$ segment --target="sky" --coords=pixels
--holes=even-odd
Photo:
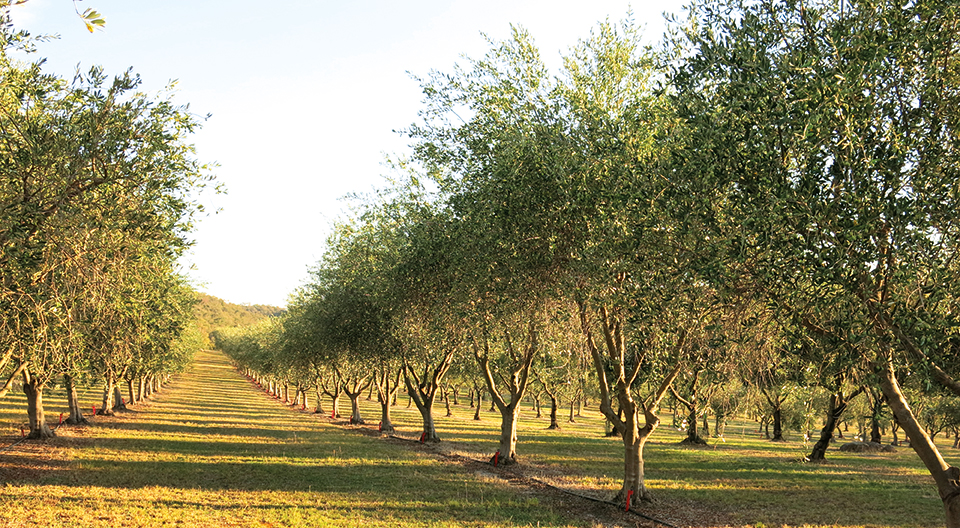
[[[226,194],[206,193],[200,197],[206,208],[193,235],[194,247],[181,262],[198,289],[233,303],[285,306],[289,295],[309,279],[309,269],[320,260],[329,231],[348,205],[343,196],[384,187],[385,155],[402,156],[409,151],[407,139],[397,132],[416,122],[423,97],[412,75],[425,76],[432,70],[449,72],[466,57],[481,58],[489,47],[484,35],[497,40],[509,38],[511,23],[529,30],[549,67],[559,68],[561,55],[604,20],[619,21],[632,9],[629,2],[617,0],[564,1],[526,0],[448,1],[214,0],[80,0],[78,9],[95,8],[106,20],[105,30],[88,33],[69,0],[31,0],[13,8],[14,25],[35,34],[56,34],[61,38],[41,44],[35,58],[46,58],[45,71],[66,77],[97,64],[113,76],[131,68],[143,78],[142,90],[156,94],[176,80],[175,101],[199,116],[211,115],[191,139],[201,162],[219,164],[214,171]],[[680,13],[681,0],[666,0],[632,5],[633,16],[651,42],[659,40],[665,29],[664,12]]]

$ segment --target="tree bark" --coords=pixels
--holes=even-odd
[[[127,378],[126,381],[127,383],[129,402],[132,405],[136,403],[136,394],[134,388],[134,378]]]
[[[387,367],[382,367],[375,380],[376,381],[377,397],[381,408],[380,431],[387,433],[395,431],[391,418],[391,402],[396,396],[399,386],[400,369],[395,369],[395,379],[391,379],[391,374]]]
[[[364,424],[365,422],[362,417],[360,412],[359,405],[359,398],[362,394],[363,391],[355,393],[345,391],[350,400],[351,404],[351,417],[348,423],[355,424]]]
[[[481,420],[481,415],[482,397],[483,391],[478,386],[475,391],[477,400],[476,401],[476,406],[474,415],[473,420],[477,421]]]
[[[833,439],[833,434],[836,428],[838,421],[850,402],[865,389],[860,387],[848,396],[844,396],[842,384],[842,380],[837,383],[838,389],[831,394],[828,410],[824,425],[821,431],[820,438],[814,446],[811,453],[808,457],[808,461],[813,462],[821,462],[825,460],[825,453],[830,443]]]
[[[119,384],[114,384],[114,394],[113,411],[126,411],[127,409],[126,405],[124,401],[122,392],[120,388]]]
[[[516,448],[517,440],[516,431],[520,405],[528,386],[530,370],[539,348],[539,337],[535,325],[530,322],[527,331],[527,343],[521,352],[515,349],[508,332],[504,332],[504,341],[512,361],[510,367],[510,376],[503,376],[510,393],[510,401],[506,402],[499,393],[490,364],[489,343],[486,334],[482,338],[482,346],[475,338],[473,342],[474,354],[492,397],[493,403],[501,414],[501,433],[498,452],[490,459],[498,465],[510,465],[518,463]]]
[[[628,371],[624,360],[626,344],[621,328],[622,319],[610,314],[602,306],[598,311],[606,351],[615,368],[613,387],[607,379],[608,374],[604,357],[594,340],[588,319],[586,303],[578,301],[581,328],[587,348],[591,355],[598,378],[601,412],[623,440],[624,450],[624,475],[623,484],[615,499],[621,505],[629,509],[643,501],[653,500],[645,484],[643,450],[646,441],[660,423],[656,410],[673,382],[679,374],[683,364],[678,357],[671,371],[665,375],[656,391],[645,402],[634,399],[631,388],[639,374],[641,366],[639,361]],[[677,355],[683,350],[685,345],[685,334],[681,333],[676,346]],[[612,404],[615,397],[621,408],[615,413]],[[642,411],[645,422],[641,429],[638,418]]]
[[[115,401],[114,403],[116,382],[112,375],[108,375],[105,380],[105,385],[103,395],[101,408],[97,409],[97,415],[110,416],[114,414]]]
[[[881,371],[881,388],[897,421],[910,439],[910,444],[933,477],[945,510],[946,528],[960,528],[960,469],[950,466],[941,456],[936,446],[916,419],[902,392],[891,363],[887,360]]]
[[[411,402],[415,403],[422,419],[422,433],[420,438],[421,442],[436,443],[441,441],[436,432],[432,411],[436,395],[437,395],[444,376],[452,364],[455,349],[451,348],[435,365],[431,371],[429,364],[424,364],[423,375],[419,376],[414,368],[410,365],[405,363],[403,367],[403,378]]]
[[[313,413],[320,414],[326,414],[322,406],[322,400],[323,392],[319,383],[318,382],[315,386],[317,405]]]
[[[552,394],[548,393],[551,403],[550,420],[550,424],[548,429],[555,430],[559,430],[560,428],[557,418],[558,408],[558,401],[556,397]]]
[[[44,384],[29,373],[29,369],[23,369],[23,383],[22,388],[27,400],[27,408],[29,427],[30,431],[26,438],[33,439],[46,439],[56,436],[46,423],[43,402],[43,396]]]
[[[69,416],[65,423],[76,425],[81,424],[87,424],[88,420],[84,416],[80,407],[75,382],[72,376],[68,374],[64,374],[64,384],[67,396],[67,400],[69,412]]]
[[[699,435],[698,422],[699,417],[698,406],[698,383],[700,370],[696,370],[691,381],[690,388],[690,395],[689,399],[682,398],[673,387],[669,389],[674,398],[687,409],[688,413],[687,422],[687,437],[680,443],[691,445],[705,445],[708,443]]]

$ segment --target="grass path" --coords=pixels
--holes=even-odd
[[[236,372],[220,352],[200,352],[193,364],[150,402],[112,418],[98,417],[90,427],[61,428],[58,437],[46,443],[24,443],[8,451],[1,450],[18,438],[25,417],[23,396],[13,393],[0,400],[0,526],[595,526],[636,526],[638,519],[599,505],[495,475],[488,464],[465,462],[460,457],[486,460],[497,447],[499,420],[486,401],[478,421],[468,401],[452,405],[449,417],[439,402],[434,410],[442,443],[433,447],[377,437],[374,424],[360,428],[290,408],[264,394]],[[668,414],[645,451],[648,482],[659,500],[642,508],[645,514],[683,526],[926,527],[942,526],[942,505],[925,469],[909,447],[880,455],[845,454],[832,445],[825,465],[798,462],[811,446],[794,432],[786,442],[773,443],[757,434],[755,423],[739,419],[730,422],[725,440],[712,439],[709,447],[691,448],[678,445],[684,434],[670,426]],[[547,430],[548,419],[537,418],[526,402],[521,416],[519,449],[525,474],[561,487],[607,497],[619,487],[623,451],[618,439],[604,438],[602,416],[589,408],[560,431]],[[419,436],[419,414],[402,399],[393,410],[393,422],[407,438]],[[47,395],[48,415],[55,423],[63,402],[62,389]],[[379,418],[377,402],[360,398],[364,417],[375,424]],[[946,445],[940,449],[951,464],[960,466],[960,451]],[[82,398],[84,409],[97,402],[91,389]]]
[[[581,515],[565,512],[559,501],[540,501],[536,496],[477,471],[396,444],[361,435],[291,411],[254,388],[234,371],[223,354],[208,351],[199,354],[188,371],[174,379],[153,401],[113,418],[99,418],[93,426],[61,429],[59,437],[46,444],[24,444],[2,455],[0,498],[0,526],[547,526],[590,525]]]

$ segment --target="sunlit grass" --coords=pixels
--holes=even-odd
[[[686,433],[670,428],[671,417],[667,415],[645,449],[647,483],[663,501],[692,505],[710,512],[722,512],[722,517],[738,525],[795,526],[942,526],[944,512],[931,478],[911,448],[899,448],[895,453],[867,454],[844,453],[831,446],[826,464],[812,464],[801,462],[813,445],[794,432],[786,442],[772,443],[756,432],[757,424],[737,419],[727,426],[725,440],[711,438],[709,447],[693,448],[678,445]],[[585,409],[574,424],[566,423],[567,412],[562,413],[561,431],[548,431],[549,417],[536,418],[531,405],[525,405],[520,422],[518,451],[530,474],[556,485],[602,497],[611,497],[620,486],[622,473],[622,445],[619,439],[605,437],[600,412]],[[445,417],[445,408],[439,403],[436,409],[437,428],[448,450],[481,459],[488,459],[497,448],[500,416],[484,404],[480,422],[472,420],[474,410],[464,401],[453,407],[454,417]],[[418,434],[419,414],[413,409],[406,409],[406,398],[402,396],[391,417],[402,433],[412,438]],[[362,409],[368,422],[379,420],[379,408],[375,401],[363,401]],[[960,465],[958,451],[948,446],[940,448],[949,463]]]
[[[501,480],[484,478],[434,456],[352,432],[291,411],[260,393],[232,371],[225,359],[217,353],[204,353],[188,373],[173,381],[154,401],[112,418],[97,417],[91,427],[61,427],[58,438],[46,444],[26,443],[0,455],[4,486],[0,488],[0,526],[19,526],[565,526],[586,524],[526,493],[519,493]],[[4,446],[19,436],[18,420],[23,420],[22,398],[14,394],[4,400],[0,418],[9,433]]]
[[[487,472],[475,472],[409,444],[359,434],[342,419],[336,420],[283,406],[238,376],[219,354],[205,352],[187,374],[173,381],[155,400],[114,418],[96,418],[94,426],[60,429],[61,437],[46,444],[25,444],[1,455],[4,487],[0,487],[0,526],[126,526],[130,525],[279,526],[557,526],[591,524],[522,488],[511,487]],[[728,426],[724,442],[713,438],[709,447],[691,448],[678,445],[684,434],[669,427],[670,415],[645,449],[648,483],[661,501],[649,511],[656,517],[676,512],[700,512],[702,519],[720,519],[738,526],[941,526],[943,509],[929,476],[909,447],[878,455],[850,454],[830,448],[826,465],[801,463],[811,447],[794,433],[784,443],[772,443],[756,433],[756,424],[736,420]],[[605,437],[600,413],[586,408],[573,425],[561,414],[562,431],[547,431],[548,417],[537,419],[526,402],[521,417],[518,448],[525,474],[577,492],[608,498],[619,488],[622,471],[622,445],[618,439]],[[497,447],[500,416],[485,403],[479,421],[472,420],[474,411],[463,399],[448,418],[441,403],[434,409],[443,451],[486,461]],[[12,393],[0,401],[0,446],[14,442],[26,418],[21,395]],[[402,397],[391,413],[400,435],[413,440],[419,436],[419,413]],[[361,404],[367,431],[375,430],[380,406],[362,397]],[[48,418],[55,422],[65,403],[55,390],[47,394]],[[85,406],[99,404],[99,391],[86,390],[81,397]],[[956,450],[946,447],[943,454],[955,465],[959,463]],[[341,412],[347,412],[350,403],[343,399]]]

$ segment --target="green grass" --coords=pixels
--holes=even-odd
[[[704,518],[735,525],[796,526],[876,526],[880,527],[943,526],[943,507],[930,476],[910,447],[898,448],[895,453],[871,454],[844,453],[831,446],[826,464],[809,464],[801,461],[812,447],[798,434],[788,435],[787,442],[773,443],[756,433],[756,424],[736,419],[727,426],[725,440],[710,439],[710,447],[694,448],[678,445],[686,433],[670,428],[671,419],[668,414],[645,448],[645,466],[648,485],[663,504],[649,510],[667,520],[678,507],[694,511],[690,518],[682,515],[673,516],[678,520]],[[622,476],[622,444],[619,439],[604,438],[600,412],[585,410],[575,425],[566,423],[568,411],[561,414],[561,431],[548,431],[549,417],[537,419],[530,405],[525,405],[521,416],[518,451],[528,473],[560,486],[609,498],[619,489]],[[487,411],[489,404],[485,402],[479,423],[473,420],[473,411],[467,404],[453,407],[454,417],[446,417],[442,403],[435,408],[439,434],[450,450],[484,460],[496,450],[499,432],[499,413]],[[413,409],[407,409],[404,396],[393,412],[393,423],[412,437],[418,434],[419,414]],[[942,441],[941,452],[951,465],[960,465],[960,457],[950,442]],[[367,421],[379,421],[379,408],[374,401],[362,401]]]
[[[542,507],[535,496],[517,491],[504,482],[479,476],[433,455],[358,434],[290,410],[258,392],[230,369],[223,356],[204,352],[189,372],[173,381],[152,403],[113,418],[97,418],[93,427],[60,429],[60,436],[47,444],[27,443],[1,454],[0,525],[9,526],[440,526],[564,526],[585,524],[548,505]],[[16,397],[4,400],[3,421],[15,424]]]
[[[558,501],[431,453],[430,449],[359,433],[343,422],[282,406],[235,373],[220,354],[201,353],[191,370],[175,379],[151,402],[114,418],[97,418],[94,426],[60,429],[61,436],[46,444],[27,443],[0,454],[0,526],[357,526],[559,526],[592,524],[589,515],[569,511]],[[755,424],[737,421],[728,426],[726,440],[704,448],[680,447],[681,433],[668,427],[669,415],[645,450],[648,483],[659,499],[645,513],[680,525],[819,526],[942,526],[944,513],[931,480],[910,448],[883,455],[846,454],[830,448],[826,465],[800,463],[810,447],[795,435],[783,443],[772,443],[755,434]],[[618,439],[605,438],[599,413],[585,410],[574,425],[561,420],[563,431],[547,431],[548,418],[537,419],[526,404],[521,419],[518,448],[525,474],[580,492],[609,497],[618,489],[622,470],[622,445]],[[443,451],[486,460],[498,446],[499,414],[484,409],[478,422],[467,405],[454,406],[452,418],[439,403],[435,413]],[[0,446],[14,442],[25,419],[22,397],[11,393],[0,405]],[[419,437],[419,415],[402,397],[392,416],[403,437]],[[362,412],[373,430],[380,416],[378,403],[361,398]],[[62,398],[55,393],[47,395],[48,417],[56,422]],[[960,465],[956,449],[943,448],[947,461]],[[90,391],[82,396],[86,409],[100,396]],[[341,412],[348,415],[349,401],[343,400]]]

